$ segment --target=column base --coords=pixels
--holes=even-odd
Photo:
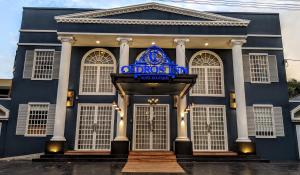
[[[45,154],[64,154],[65,148],[65,141],[49,141],[45,143]]]
[[[64,141],[65,142],[66,141],[65,137],[61,136],[53,136],[51,139],[51,141]]]
[[[239,143],[239,142],[243,142],[241,143],[246,142],[251,142],[251,140],[247,137],[243,138],[239,138],[235,141]]]
[[[176,138],[175,143],[175,154],[178,155],[191,156],[193,154],[192,147],[192,142],[190,140],[186,141],[178,140]]]
[[[115,140],[111,142],[111,154],[116,155],[128,155],[129,153],[129,143],[128,139],[127,141],[119,141]]]

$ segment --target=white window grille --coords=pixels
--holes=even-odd
[[[190,67],[189,67],[191,75],[192,74],[197,74],[198,76],[196,83],[194,86],[191,91],[191,96],[224,96],[224,84],[223,65],[221,60],[219,56],[213,52],[209,51],[200,51],[193,55],[190,62]]]
[[[270,83],[269,63],[268,60],[268,54],[255,54],[251,53],[253,54],[249,54],[249,58],[250,70],[251,83]]]
[[[104,150],[109,151],[111,147],[111,144],[113,133],[114,111],[111,104],[80,104],[79,109],[77,123],[76,145],[76,149],[81,150]]]
[[[103,49],[94,49],[90,51],[89,51],[84,57],[81,64],[81,71],[80,90],[80,94],[83,95],[113,95],[115,91],[114,87],[112,84],[110,74],[116,71],[116,62],[114,57],[110,51]]]
[[[53,67],[54,60],[55,50],[35,50],[34,53],[34,58],[32,75],[32,79],[35,80],[50,80],[52,79]]]
[[[29,107],[27,119],[26,134],[24,135],[31,136],[46,136],[47,124],[48,115],[49,111],[49,104],[44,104],[40,103],[42,104],[29,104],[28,107]]]
[[[268,138],[269,137],[276,137],[275,132],[274,117],[273,110],[273,106],[267,106],[261,105],[263,106],[254,105],[253,108],[254,112],[255,126],[256,137]]]
[[[227,137],[226,114],[225,106],[213,105],[194,105],[191,110],[191,127],[192,131],[193,149],[195,151],[224,151],[228,150]]]

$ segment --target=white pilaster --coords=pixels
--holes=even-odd
[[[251,142],[251,141],[248,136],[247,116],[246,107],[245,93],[244,78],[243,66],[242,51],[242,45],[247,41],[245,40],[231,40],[232,50],[233,62],[234,76],[234,80],[236,99],[236,105],[237,103],[236,111],[237,123],[238,135],[237,142]]]
[[[58,87],[57,94],[56,106],[55,117],[54,133],[52,138],[51,141],[65,141],[64,133],[65,127],[66,110],[67,94],[68,90],[70,62],[71,58],[72,43],[74,42],[74,38],[69,36],[67,37],[59,37],[58,39],[62,42],[61,57],[59,73]]]
[[[119,114],[118,112],[117,125],[117,131],[116,138],[113,140],[120,141],[126,141],[128,140],[126,132],[127,128],[127,110],[128,100],[128,96],[125,96],[123,99],[119,94],[118,96],[118,105],[122,110]],[[132,38],[117,38],[117,42],[118,40],[120,43],[120,50],[119,69],[119,73],[122,72],[120,71],[122,66],[129,65],[129,42],[132,41]]]
[[[187,106],[186,96],[185,95],[182,99],[178,98],[177,107],[177,136],[176,140],[179,141],[189,141],[189,139],[187,133],[187,118],[185,113],[184,112],[184,111]],[[185,39],[175,39],[174,41],[176,44],[176,64],[179,64],[177,65],[186,67],[185,44],[185,43],[190,41],[187,39],[183,38]]]

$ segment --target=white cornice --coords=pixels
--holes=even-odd
[[[34,33],[57,33],[57,30],[43,30],[29,29],[20,29],[19,32],[23,32]]]
[[[18,43],[19,46],[60,46],[63,44],[53,43]]]
[[[283,48],[269,47],[244,47],[241,49],[246,50],[275,50],[282,51],[283,49]]]
[[[182,20],[150,20],[130,19],[117,19],[97,18],[61,18],[57,19],[57,22],[70,23],[82,23],[103,24],[128,24],[153,25],[173,25],[192,26],[247,26],[248,24],[242,22],[228,21],[202,21]]]
[[[117,8],[114,8],[106,10],[99,10],[87,12],[70,14],[68,15],[56,16],[55,18],[57,22],[78,23],[96,23],[119,24],[136,24],[159,25],[192,25],[225,26],[247,26],[250,21],[242,19],[234,18],[206,12],[202,12],[189,9],[181,8],[162,4],[154,3],[145,3],[147,4],[142,4]],[[145,20],[139,19],[116,19],[98,18],[102,17],[120,14],[136,12],[138,11],[151,10],[151,9],[184,15],[199,18],[199,22],[198,20],[192,21],[194,20],[149,20],[143,19]]]

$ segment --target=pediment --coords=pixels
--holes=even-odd
[[[138,5],[115,8],[104,10],[98,10],[80,13],[76,13],[67,15],[57,16],[55,18],[57,22],[74,23],[98,23],[121,24],[128,24],[161,25],[204,25],[227,26],[247,26],[251,22],[247,20],[229,17],[212,13],[198,11],[161,4],[155,3],[147,3]]]

